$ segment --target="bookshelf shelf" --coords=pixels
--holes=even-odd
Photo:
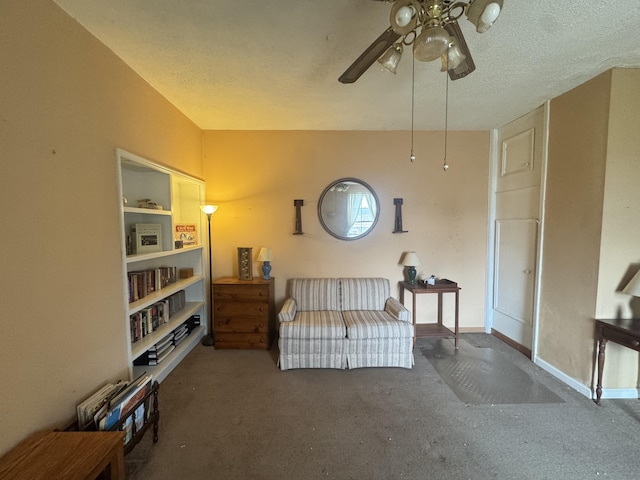
[[[202,233],[206,219],[199,206],[205,203],[205,187],[202,181],[167,168],[121,149],[116,149],[119,193],[123,201],[120,208],[123,291],[125,314],[123,326],[126,330],[129,373],[132,380],[145,370],[151,373],[156,381],[161,382],[199,342],[206,333],[208,292],[207,287],[209,281],[205,266],[208,260],[204,243],[208,239]],[[150,358],[149,349],[155,349],[158,343],[176,331],[175,346],[167,356],[158,360],[158,365],[134,365]],[[175,248],[177,224],[193,226],[197,235],[192,245]],[[181,308],[169,316],[169,321],[158,326],[166,318],[150,314],[156,307],[165,311]],[[130,206],[145,198],[163,208],[157,209]],[[178,338],[178,329],[187,322],[192,325],[187,336]],[[179,279],[167,285],[165,272],[174,272]],[[187,278],[179,278],[180,269],[189,269],[194,274]],[[193,321],[192,317],[200,317],[200,323]],[[130,303],[129,298],[142,298]],[[144,323],[144,331],[137,327]],[[155,283],[161,276],[164,281]],[[152,239],[142,238],[150,234]]]

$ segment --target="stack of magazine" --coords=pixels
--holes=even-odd
[[[144,354],[134,360],[134,365],[148,365],[153,366],[157,365],[161,362],[175,349],[174,340],[174,333],[171,332],[157,343],[149,348]]]
[[[187,322],[185,322],[173,331],[174,339],[173,337],[173,342],[176,347],[187,337],[190,332],[188,326]]]
[[[77,406],[78,424],[80,430],[92,429],[107,430],[115,429],[123,419],[124,423],[119,429],[126,431],[125,443],[131,439],[133,432],[133,420],[132,413],[136,404],[144,398],[152,389],[152,376],[146,372],[132,382],[120,381],[115,384],[107,384],[97,392]],[[135,408],[135,415],[136,431],[141,429],[149,413],[146,409],[145,402]]]

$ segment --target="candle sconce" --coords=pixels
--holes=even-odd
[[[301,212],[301,208],[304,204],[304,201],[301,199],[295,199],[294,202],[295,210],[296,214],[295,219],[295,228],[294,235],[303,235],[302,228]]]
[[[403,230],[402,219],[402,212],[403,198],[393,198],[393,202],[395,206],[395,214],[394,229],[392,233],[407,233],[409,231]]]

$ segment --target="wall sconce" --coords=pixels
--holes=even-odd
[[[259,253],[257,260],[263,262],[262,268],[263,276],[263,280],[271,280],[270,274],[271,268],[270,262],[273,258],[272,250],[267,247],[262,247]]]
[[[298,199],[294,200],[294,205],[296,209],[295,226],[295,230],[293,234],[296,235],[301,235],[303,234],[302,229],[301,212],[301,208],[304,204],[304,201],[301,199]]]
[[[414,251],[405,252],[401,263],[402,265],[407,267],[408,283],[415,286],[416,280],[416,276],[417,272],[415,267],[421,265],[421,261],[417,255]]]
[[[392,233],[407,233],[408,231],[403,230],[402,219],[402,212],[403,198],[393,198],[393,202],[395,206],[395,216],[394,229]]]

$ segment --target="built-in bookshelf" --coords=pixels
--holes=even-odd
[[[208,281],[206,269],[208,250],[202,228],[206,221],[200,207],[205,201],[205,187],[202,181],[175,171],[118,148],[116,152],[119,192],[121,198],[120,219],[123,278],[123,299],[125,307],[123,326],[126,330],[128,361],[131,379],[136,378],[144,371],[151,373],[160,383],[200,341],[207,332],[207,289]],[[190,326],[188,335],[155,365],[135,365],[168,336],[182,327],[187,321]],[[193,318],[199,319],[199,324],[193,324]],[[140,325],[144,321],[144,331]]]

